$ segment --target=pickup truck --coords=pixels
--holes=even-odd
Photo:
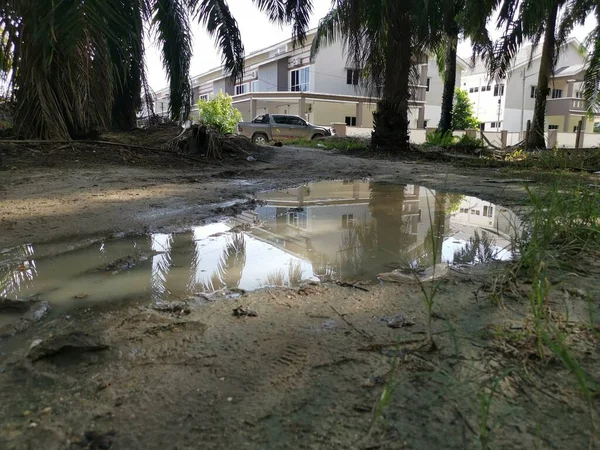
[[[237,126],[237,131],[239,135],[243,135],[251,139],[254,144],[265,145],[268,141],[300,138],[306,138],[313,139],[332,135],[331,129],[310,124],[300,117],[292,115],[268,114],[259,115],[250,122],[240,122]]]

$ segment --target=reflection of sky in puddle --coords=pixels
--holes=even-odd
[[[29,245],[0,250],[0,296],[17,297],[39,294],[56,305],[137,297],[150,297],[156,299],[184,299],[194,294],[228,288],[251,290],[271,285],[291,285],[318,275],[328,275],[336,279],[373,280],[377,274],[399,265],[428,266],[434,261],[474,263],[493,255],[493,259],[511,259],[510,237],[519,225],[515,214],[496,205],[471,197],[442,193],[412,185],[407,186],[359,181],[327,181],[258,195],[264,205],[227,221],[194,227],[189,232],[174,234],[159,233],[108,240],[54,256],[34,258],[36,247]],[[135,256],[136,266],[114,273],[103,269],[108,264],[130,256]]]

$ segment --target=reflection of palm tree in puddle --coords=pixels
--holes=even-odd
[[[366,266],[370,261],[370,257],[377,245],[377,237],[375,224],[373,220],[365,220],[351,228],[342,230],[341,245],[335,263],[335,271],[342,278],[354,277],[360,275],[364,272]]]
[[[446,232],[446,223],[449,218],[447,214],[447,198],[445,194],[436,192],[434,198],[434,203],[432,206],[428,198],[428,213],[430,217],[431,224],[426,234],[422,245],[415,249],[409,260],[409,265],[420,266],[430,266],[442,262],[442,253],[444,237]],[[433,216],[430,212],[433,205]]]
[[[476,230],[473,237],[469,238],[469,242],[465,246],[465,247],[455,252],[453,258],[453,263],[456,264],[483,263],[492,261],[496,259],[498,255],[498,252],[495,248],[495,240],[488,235],[488,233],[484,232],[480,235]]]
[[[227,237],[223,252],[215,270],[211,276],[208,282],[203,283],[202,289],[209,292],[215,291],[225,288],[238,288],[242,277],[242,273],[246,263],[246,245],[244,233],[233,233]]]
[[[270,286],[276,286],[280,287],[287,286],[295,286],[299,285],[302,280],[302,267],[300,261],[290,261],[287,272],[287,281],[283,269],[277,269],[272,271],[267,274],[266,279],[266,284]]]
[[[33,287],[33,282],[37,274],[36,262],[32,258],[34,254],[34,249],[32,245],[26,244],[12,249],[9,253],[10,260],[16,260],[21,262],[17,264],[8,264],[0,270],[0,296],[18,295],[20,291],[29,289]]]

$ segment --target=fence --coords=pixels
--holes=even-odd
[[[554,129],[544,133],[546,143],[548,148],[595,148],[600,147],[600,133],[584,133],[582,129],[580,132],[558,132]],[[454,131],[453,136],[460,138],[466,134],[483,139],[485,146],[502,149],[521,145],[525,138],[527,132],[508,132],[504,130],[498,131],[482,131],[473,129],[468,131]],[[341,127],[345,129],[338,135],[343,136],[362,138],[370,138],[372,132],[372,128],[348,127]],[[434,132],[434,128],[426,129],[410,129],[410,141],[414,144],[425,144],[427,134]]]

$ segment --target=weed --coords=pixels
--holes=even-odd
[[[426,143],[427,145],[443,147],[449,147],[454,145],[458,142],[458,138],[453,135],[452,131],[442,132],[437,130],[432,133],[426,134]]]
[[[489,448],[490,432],[490,427],[489,423],[490,415],[490,411],[495,393],[496,393],[501,382],[504,379],[513,372],[513,369],[509,369],[500,376],[492,379],[491,387],[483,386],[483,387],[478,394],[479,400],[480,410],[479,433],[479,437],[482,450],[486,450]]]

